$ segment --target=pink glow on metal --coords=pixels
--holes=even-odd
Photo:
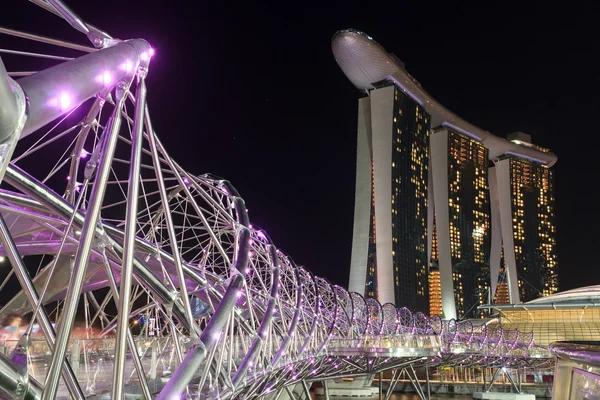
[[[121,69],[127,72],[129,72],[133,69],[133,65],[131,61],[129,59],[122,64],[120,66]]]
[[[102,84],[106,86],[110,84],[112,81],[112,77],[109,71],[106,71],[96,77],[96,82]]]
[[[112,79],[111,75],[109,71],[105,71],[102,76],[102,82],[106,85],[110,84],[112,80]]]
[[[58,99],[59,105],[62,109],[66,109],[70,107],[72,102],[71,100],[71,96],[67,93],[65,92],[61,92]]]
[[[72,103],[71,96],[66,92],[60,92],[58,96],[50,99],[47,103],[48,106],[53,107],[59,107],[64,110],[64,109],[68,109],[71,105]]]
[[[143,61],[145,61],[149,59],[149,56],[147,52],[143,52],[140,56],[140,59]]]
[[[153,57],[155,54],[155,50],[154,48],[150,48],[148,53],[150,57]]]
[[[80,153],[80,158],[83,159],[87,158],[88,154],[87,151],[83,150]]]

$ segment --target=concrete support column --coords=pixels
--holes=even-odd
[[[488,179],[490,194],[491,224],[491,244],[490,259],[489,263],[490,267],[491,289],[491,298],[489,301],[491,305],[496,292],[500,269],[502,246],[502,233],[500,211],[498,192],[498,187],[495,167],[490,167],[488,170]]]
[[[438,242],[438,255],[441,289],[443,314],[445,319],[457,319],[453,281],[452,256],[450,238],[448,191],[448,130],[441,130],[432,134],[430,138],[430,145],[431,175],[433,179],[429,186],[433,188],[436,230]]]
[[[508,286],[510,304],[516,304],[520,303],[517,275],[516,256],[515,256],[512,204],[510,177],[510,159],[504,159],[495,163],[495,167],[500,220],[502,235],[502,240],[504,247],[504,255]]]
[[[359,100],[358,119],[357,150],[355,201],[354,223],[349,284],[349,291],[358,293],[364,296],[365,290],[369,242],[371,214],[372,176],[371,118],[370,98],[366,97]]]
[[[389,86],[371,91],[372,144],[374,165],[373,163],[374,178],[376,242],[377,264],[377,276],[378,300],[381,304],[390,303],[395,304],[392,231],[392,189],[391,185],[392,169],[392,154],[393,124],[395,86]]]

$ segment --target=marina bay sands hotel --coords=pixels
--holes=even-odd
[[[349,290],[376,298],[383,304],[388,302],[430,314],[440,314],[447,318],[468,318],[482,316],[476,306],[504,297],[504,302],[519,303],[555,293],[558,287],[554,216],[553,166],[558,158],[547,149],[532,144],[530,136],[520,132],[501,138],[466,122],[434,100],[406,70],[403,63],[363,32],[348,30],[337,32],[332,41],[333,53],[337,62],[350,81],[367,96],[359,99],[355,209]]]

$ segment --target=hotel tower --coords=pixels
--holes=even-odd
[[[558,291],[554,214],[553,174],[551,168],[558,158],[546,149],[532,144],[529,136],[519,132],[504,140],[463,120],[445,108],[423,90],[421,86],[406,70],[403,63],[362,32],[346,29],[337,33],[331,42],[335,59],[347,77],[365,96],[359,99],[355,207],[349,290],[416,311],[442,314],[446,318],[467,318],[481,316],[477,306],[493,301],[500,277],[511,303],[518,303]]]

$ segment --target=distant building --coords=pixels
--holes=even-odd
[[[370,95],[359,101],[359,117],[354,235],[351,263],[353,272],[349,290],[363,292],[369,297],[376,297],[383,303],[387,302],[408,306],[415,310],[427,312],[429,307],[428,297],[427,197],[429,116],[422,107],[393,85],[387,84],[372,91]]]
[[[441,286],[439,270],[437,267],[433,266],[429,269],[429,316],[439,315],[439,316],[443,315],[442,306]]]
[[[513,278],[511,297],[524,302],[556,293],[558,289],[555,218],[554,209],[554,186],[553,171],[538,163],[512,156],[507,156],[498,160],[490,170],[498,185],[499,214],[502,221],[502,240],[498,236],[492,245],[497,247],[504,242],[504,261],[509,268],[509,287]],[[510,277],[510,269],[513,265],[516,271],[516,277]],[[526,145],[522,138],[517,144]],[[499,263],[501,259],[497,258],[492,262]]]
[[[497,321],[491,323],[500,325],[503,329],[510,330],[518,329],[522,333],[532,332],[535,340],[535,345],[546,346],[554,342],[567,341],[594,342],[598,343],[600,339],[600,285],[578,288],[558,293],[521,304],[501,304],[480,306],[482,309],[491,310],[498,317]]]
[[[355,30],[339,31],[332,40],[333,53],[340,67],[353,84],[368,96],[359,99],[355,212],[349,289],[377,299],[382,303],[390,302],[419,311],[439,311],[437,289],[439,284],[442,314],[446,318],[466,318],[484,316],[478,306],[491,303],[497,296],[499,276],[503,265],[509,302],[516,303],[556,292],[557,288],[554,216],[553,176],[550,168],[558,159],[549,150],[533,145],[529,135],[517,132],[505,140],[466,122],[439,104],[406,70],[404,64],[365,34]]]
[[[430,141],[433,191],[433,201],[430,205],[435,211],[436,238],[431,234],[431,241],[437,243],[437,261],[439,265],[451,266],[457,317],[468,318],[479,316],[478,305],[486,303],[490,285],[490,273],[489,264],[491,236],[490,231],[490,200],[488,182],[488,150],[479,142],[465,135],[443,127],[434,130]]]

